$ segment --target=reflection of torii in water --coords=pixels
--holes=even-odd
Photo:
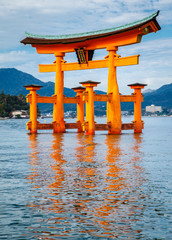
[[[31,167],[28,178],[31,188],[30,198],[33,200],[28,203],[28,207],[33,209],[32,213],[43,213],[44,219],[41,220],[45,223],[37,227],[38,222],[37,214],[33,215],[32,224],[29,228],[34,234],[39,236],[45,231],[45,227],[47,228],[46,235],[40,236],[44,239],[56,237],[56,233],[62,238],[65,236],[70,238],[74,230],[82,231],[88,235],[107,238],[113,238],[121,235],[130,234],[136,238],[142,229],[142,224],[136,224],[143,221],[142,215],[147,208],[144,203],[145,194],[142,190],[146,177],[143,166],[140,163],[142,159],[142,137],[140,134],[130,135],[129,140],[118,135],[117,136],[107,135],[86,136],[82,134],[74,134],[73,139],[75,143],[75,147],[70,155],[66,155],[65,150],[69,147],[68,136],[61,134],[48,134],[49,141],[45,141],[46,145],[45,149],[42,141],[39,140],[41,135],[32,134],[28,136],[31,150],[29,163]],[[126,155],[126,151],[131,154]],[[47,150],[48,154],[44,154]],[[75,158],[72,163],[73,156]],[[124,147],[123,140],[126,146]],[[79,229],[74,227],[79,226]]]
[[[122,129],[134,129],[134,133],[142,132],[143,124],[141,120],[141,100],[142,102],[141,88],[144,88],[145,84],[133,84],[128,85],[135,90],[134,95],[128,96],[119,94],[116,72],[116,67],[138,64],[139,55],[124,57],[120,57],[117,53],[118,48],[124,46],[141,42],[142,36],[160,30],[160,27],[156,19],[159,13],[159,11],[148,17],[133,23],[127,24],[123,26],[104,30],[79,34],[73,34],[58,36],[35,35],[26,33],[27,37],[20,42],[24,44],[30,44],[37,49],[37,53],[44,54],[54,54],[56,58],[53,64],[39,65],[40,72],[56,72],[55,85],[55,95],[48,97],[41,97],[35,93],[41,87],[32,85],[25,86],[27,90],[31,91],[27,98],[30,103],[30,121],[27,125],[31,133],[37,132],[37,129],[53,129],[53,131],[58,133],[63,132],[68,128],[76,128],[80,131],[86,131],[86,134],[94,134],[96,130],[108,130],[108,134],[120,134]],[[63,93],[64,87],[64,71],[95,69],[98,68],[109,68],[107,88],[107,95],[95,95],[92,87],[97,86],[98,82],[89,81],[80,83],[85,87],[84,101],[86,104],[86,121],[83,120],[84,112],[82,105],[82,94],[77,94],[77,97],[73,98],[64,97]],[[50,124],[41,124],[37,122],[36,105],[38,103],[54,103],[53,116],[53,122]],[[78,116],[77,123],[65,124],[64,119],[63,103],[75,103],[81,107]],[[94,101],[107,101],[107,124],[95,124],[94,119]],[[134,102],[135,106],[134,123],[126,124],[122,124],[121,119],[121,109],[120,102]],[[108,53],[104,60],[92,60],[95,49],[106,49]],[[66,63],[63,58],[68,52],[76,52],[78,60],[78,62],[72,63]],[[75,88],[74,90],[78,93],[81,89]]]

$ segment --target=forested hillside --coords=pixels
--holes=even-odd
[[[17,96],[12,96],[8,94],[7,95],[2,91],[0,94],[0,117],[12,117],[11,112],[15,110],[29,110],[29,106],[26,102],[26,99],[24,95],[20,94]]]

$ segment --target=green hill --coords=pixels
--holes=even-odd
[[[49,81],[50,82],[44,82],[36,78],[31,75],[18,70],[14,68],[3,68],[1,69],[0,70],[0,89],[1,91],[2,89],[5,94],[15,95],[24,94],[25,96],[29,93],[24,87],[24,85],[34,84],[44,86],[39,90],[38,94],[42,96],[50,96],[54,94],[54,83]],[[50,112],[54,109],[52,104],[39,104],[39,109],[40,107],[41,112]],[[75,96],[75,94],[73,90],[68,88],[64,88],[64,95],[69,96]],[[65,106],[67,112],[70,106]],[[75,106],[71,106],[72,109]]]
[[[34,84],[44,86],[39,90],[39,94],[43,96],[50,96],[54,94],[54,83],[49,81],[50,82],[44,82],[36,78],[31,75],[18,70],[14,68],[4,68],[0,69],[0,89],[4,91],[5,94],[16,95],[21,94],[19,93],[26,95],[28,94],[28,92],[24,87],[24,85]],[[68,94],[68,96],[73,96],[75,95],[73,90],[68,88],[65,88],[64,90],[64,94]]]
[[[18,70],[14,68],[4,68],[0,69],[0,91],[2,91],[3,89],[4,94],[16,95],[17,97],[20,93],[26,96],[29,92],[24,88],[24,85],[34,84],[44,86],[39,90],[38,94],[42,96],[50,96],[54,94],[54,83],[49,81],[50,82],[44,82],[36,78],[31,75]],[[38,104],[40,109],[42,113],[47,112],[52,112],[53,108],[53,104]],[[95,104],[97,115],[100,115],[105,114],[104,106],[102,109],[102,103],[95,103]],[[72,89],[68,88],[64,88],[64,94],[68,97],[74,97],[76,94]],[[67,111],[76,111],[76,104],[64,104],[64,110]],[[104,92],[100,91],[95,91],[101,94],[105,94]],[[102,111],[103,108],[103,113]]]
[[[154,104],[155,105],[165,107],[168,109],[172,109],[172,83],[170,84],[164,85],[158,89],[150,93],[145,93],[144,96],[144,101],[142,106],[144,107],[148,105]]]
[[[18,96],[14,96],[9,94],[5,95],[2,90],[2,92],[0,94],[0,117],[12,117],[12,111],[19,110],[24,110],[28,111],[29,109],[29,107],[27,103],[26,104],[26,99],[24,95],[20,94]]]

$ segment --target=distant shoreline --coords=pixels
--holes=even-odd
[[[6,117],[4,118],[0,117],[0,120],[9,120],[7,119],[12,120],[17,120],[15,119],[20,120],[25,120],[30,118],[10,118]],[[154,115],[150,116],[152,115],[146,116],[143,115],[142,117],[172,117],[172,115],[162,115],[156,116]],[[104,118],[107,116],[95,116],[95,118]],[[66,117],[63,119],[75,119],[72,117]],[[128,115],[126,116],[122,116],[125,117],[134,117],[134,115]],[[42,119],[46,119],[51,118],[53,117],[48,117],[44,116],[46,117],[42,117]],[[40,119],[39,117],[38,119]]]

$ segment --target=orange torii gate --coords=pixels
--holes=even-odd
[[[135,134],[143,131],[143,123],[141,119],[141,101],[143,101],[141,90],[146,85],[137,83],[128,85],[134,90],[134,95],[120,95],[118,87],[116,72],[116,67],[121,66],[135,65],[139,63],[139,55],[137,55],[126,57],[122,57],[117,54],[118,48],[124,46],[141,42],[142,36],[157,31],[161,29],[156,19],[160,11],[157,12],[144,19],[120,27],[97,31],[78,34],[74,34],[55,36],[43,35],[35,35],[26,33],[27,37],[20,42],[24,44],[30,44],[36,48],[38,54],[55,54],[56,60],[51,64],[43,64],[39,65],[39,72],[56,72],[55,83],[55,94],[50,97],[44,97],[40,96],[35,92],[42,86],[30,85],[24,87],[31,92],[27,95],[27,100],[30,104],[30,120],[27,125],[31,133],[35,133],[39,129],[53,129],[53,131],[59,133],[64,132],[68,128],[77,128],[79,132],[85,131],[88,134],[94,134],[96,130],[108,130],[108,134],[120,134],[122,129],[134,129]],[[94,94],[93,87],[97,86],[98,82],[88,81],[80,83],[84,86],[75,88],[74,89],[78,96],[71,98],[63,96],[64,84],[64,71],[95,69],[97,68],[108,68],[109,70],[108,74],[107,95],[98,95]],[[53,114],[53,122],[50,124],[42,124],[37,121],[36,107],[37,103],[54,103]],[[94,101],[107,101],[107,124],[95,124],[94,119]],[[120,102],[134,102],[134,122],[127,124],[122,124],[121,119],[121,109]],[[66,103],[77,103],[77,123],[66,124],[64,120],[64,111],[63,104]],[[109,53],[104,60],[93,60],[94,50],[97,49],[106,49]],[[68,63],[63,59],[65,55],[70,52],[75,52],[77,56],[78,62]],[[86,103],[86,121],[84,121],[84,103]]]

